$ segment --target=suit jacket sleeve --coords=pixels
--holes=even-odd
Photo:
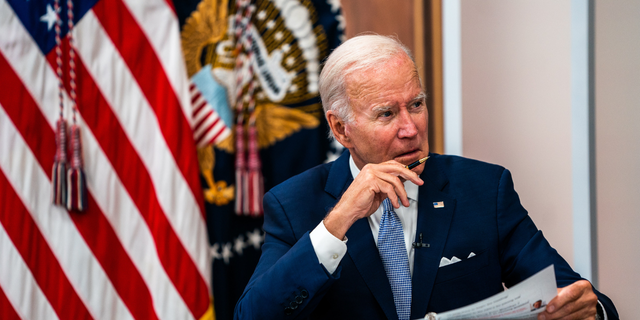
[[[264,228],[266,234],[261,257],[254,273],[236,306],[234,319],[263,319],[304,318],[311,313],[333,281],[339,277],[341,267],[331,274],[320,264],[314,251],[309,236],[309,231],[297,239],[290,220],[287,215],[296,213],[287,212],[273,193],[266,193],[264,200],[265,215]]]
[[[497,211],[499,239],[503,281],[507,287],[514,285],[534,274],[550,264],[554,264],[557,286],[562,288],[582,279],[545,239],[541,231],[537,229],[527,212],[522,206],[515,190],[510,172],[505,169],[501,175],[498,191]],[[595,292],[606,311],[609,319],[618,319],[618,314],[611,300],[594,288]]]

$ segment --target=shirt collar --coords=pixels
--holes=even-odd
[[[407,194],[407,197],[411,200],[417,201],[418,197],[418,192],[419,186],[408,180],[404,182],[404,184],[405,190]],[[349,157],[349,163],[350,169],[353,179],[357,178],[356,177],[360,172],[360,170],[355,163],[351,155]]]

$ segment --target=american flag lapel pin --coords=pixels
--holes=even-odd
[[[439,201],[437,202],[433,202],[433,207],[436,208],[444,208],[444,203],[443,201]]]

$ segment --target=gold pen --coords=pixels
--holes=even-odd
[[[406,166],[405,167],[405,168],[410,169],[412,169],[425,162],[429,157],[430,156],[427,156],[410,164]]]

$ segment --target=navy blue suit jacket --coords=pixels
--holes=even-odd
[[[413,276],[411,319],[424,317],[427,312],[443,312],[479,301],[503,290],[503,283],[509,288],[553,263],[559,288],[582,279],[548,243],[521,205],[509,171],[502,167],[460,157],[431,154],[421,175],[425,183],[419,190],[416,242],[420,234],[429,247],[415,248]],[[348,163],[350,153],[346,152],[333,163],[318,166],[290,179],[271,190],[264,197],[265,218],[264,227],[266,234],[260,261],[235,309],[235,319],[397,319],[392,293],[367,220],[358,220],[347,232],[347,252],[336,271],[331,275],[319,262],[309,239],[309,232],[315,228],[337,202],[353,180]],[[618,319],[615,307],[607,297],[597,291],[598,298],[604,305],[610,319]],[[441,258],[454,256],[464,260],[444,267],[439,267]],[[434,208],[433,202],[444,202],[444,208]],[[472,252],[476,253],[474,257],[466,258]]]

